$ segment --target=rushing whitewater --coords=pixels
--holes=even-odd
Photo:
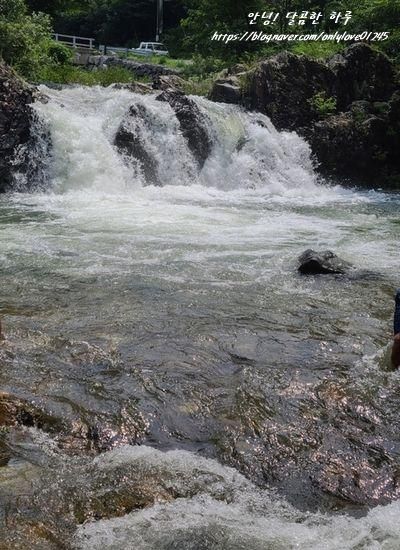
[[[400,544],[396,518],[399,512],[400,374],[386,370],[395,288],[398,284],[399,196],[329,185],[316,175],[307,143],[294,133],[277,132],[266,116],[192,97],[204,118],[212,150],[200,168],[170,104],[114,88],[71,88],[58,91],[42,88],[49,101],[35,103],[37,140],[34,149],[20,151],[21,158],[31,158],[25,173],[16,161],[18,190],[0,197],[0,254],[2,269],[2,319],[7,338],[0,347],[0,420],[9,427],[0,433],[0,518],[5,519],[2,538],[10,547],[148,549],[264,549],[395,550]],[[356,267],[353,277],[302,278],[296,271],[296,257],[307,248],[331,249]],[[141,161],[118,149],[114,142],[122,123],[131,130],[155,165],[157,185],[147,177]],[[131,106],[140,106],[141,118],[128,120]]]
[[[49,174],[54,192],[85,188],[110,193],[131,190],[146,184],[139,168],[132,175],[132,168],[113,146],[114,137],[131,104],[142,106],[145,113],[143,120],[138,120],[140,137],[146,150],[157,162],[159,169],[159,179],[163,185],[204,185],[227,191],[238,189],[263,189],[272,195],[277,194],[281,195],[296,190],[301,193],[318,191],[307,144],[294,133],[278,133],[267,117],[260,114],[248,114],[236,107],[213,103],[196,98],[198,105],[205,113],[209,122],[209,134],[214,143],[212,153],[200,174],[185,140],[180,131],[178,120],[168,103],[157,101],[154,96],[143,96],[122,90],[95,88],[75,88],[58,92],[45,90],[45,94],[51,93],[51,102],[36,105],[36,110],[50,127],[54,150]]]

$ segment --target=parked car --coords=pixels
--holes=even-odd
[[[131,51],[136,54],[143,55],[155,55],[168,56],[169,53],[164,44],[155,42],[141,42],[139,48],[133,49]]]

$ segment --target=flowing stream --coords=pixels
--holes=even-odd
[[[399,195],[348,188],[322,181],[315,173],[307,144],[294,133],[279,133],[265,116],[193,97],[207,121],[212,151],[200,172],[171,107],[150,97],[110,88],[74,88],[58,91],[42,88],[49,101],[36,103],[38,142],[31,154],[33,163],[43,154],[41,177],[32,182],[21,172],[17,191],[0,197],[1,314],[6,338],[0,347],[0,425],[0,470],[0,526],[5,548],[68,548],[158,550],[321,549],[394,550],[400,547],[400,419],[400,377],[388,369],[394,290],[398,284]],[[159,186],[149,185],[139,164],[121,154],[114,145],[115,136],[131,105],[141,105],[145,114],[140,123],[140,140],[156,163]],[[306,248],[331,249],[357,268],[351,276],[300,277],[295,260]],[[42,128],[49,128],[52,146],[49,151]]]

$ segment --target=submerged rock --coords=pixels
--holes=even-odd
[[[300,265],[298,269],[300,273],[305,275],[328,274],[344,274],[351,270],[352,266],[351,264],[341,259],[331,251],[328,250],[319,252],[309,249],[299,256],[298,260]]]
[[[174,111],[179,122],[182,133],[188,143],[189,148],[197,161],[200,170],[211,153],[212,146],[212,142],[207,129],[208,122],[206,117],[201,111],[195,102],[180,92],[163,91],[157,98],[158,101],[168,102]]]

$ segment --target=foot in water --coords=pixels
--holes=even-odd
[[[391,359],[392,367],[395,369],[400,367],[400,289],[398,289],[395,298],[394,328],[394,340],[392,350]]]

